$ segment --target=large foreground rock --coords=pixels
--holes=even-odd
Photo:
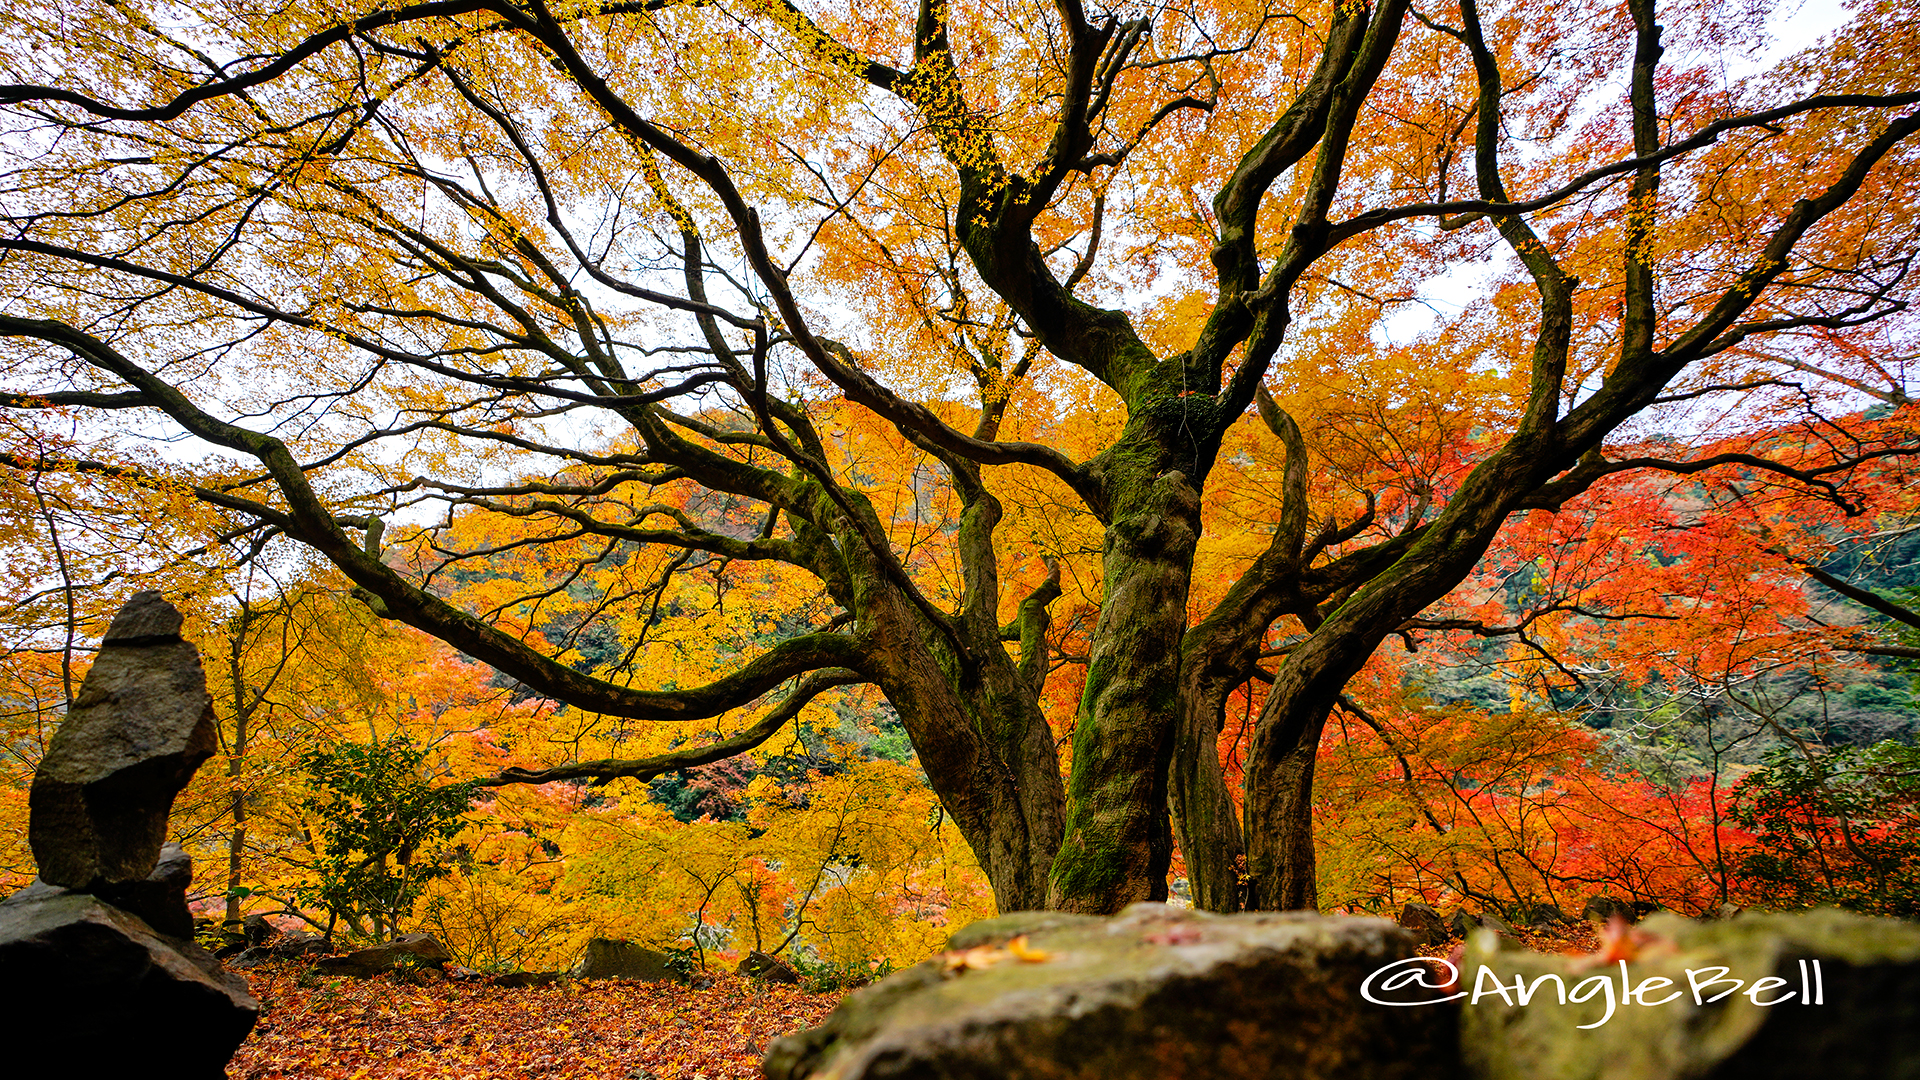
[[[669,957],[661,952],[643,947],[626,940],[595,938],[589,940],[584,953],[570,973],[576,979],[614,978],[653,982],[678,980],[680,976],[671,966]]]
[[[141,883],[156,869],[174,797],[216,748],[214,718],[197,650],[179,637],[181,615],[155,592],[138,593],[117,615],[67,717],[55,733],[32,781],[29,796],[29,840],[42,880],[54,885],[94,891]]]
[[[254,1025],[259,1007],[243,979],[222,969],[217,960],[189,941],[164,937],[140,919],[87,894],[38,883],[0,903],[0,1014],[9,1033],[5,1058],[7,1074],[90,1077],[162,1075],[186,1079],[223,1077],[225,1064]]]
[[[1155,904],[1135,904],[1113,920],[1030,912],[990,920],[955,935],[956,950],[850,994],[821,1027],[774,1041],[762,1065],[769,1080],[908,1080],[1160,1080],[1167,1077],[1218,1080],[1446,1079],[1457,1075],[1457,1013],[1449,1006],[1399,1008],[1367,1003],[1358,992],[1370,973],[1411,953],[1410,937],[1385,920],[1281,912],[1219,916]],[[1016,950],[1004,946],[1022,932],[1027,938]]]
[[[323,973],[365,978],[400,968],[444,967],[452,958],[445,946],[436,939],[423,932],[403,935],[388,942],[353,951],[344,955],[321,958],[314,966]]]
[[[1672,980],[1638,995],[1650,1004],[1623,1003],[1619,962],[1580,968],[1568,957],[1501,951],[1489,934],[1476,934],[1464,958],[1461,990],[1474,991],[1483,964],[1490,972],[1477,1002],[1463,1003],[1462,1042],[1469,1076],[1479,1080],[1758,1080],[1913,1080],[1920,1077],[1920,925],[1827,910],[1796,914],[1748,915],[1704,924],[1662,912],[1644,921],[1625,974],[1636,988],[1650,978]],[[1511,988],[1517,975],[1529,985],[1550,974],[1560,975],[1571,996],[1583,996],[1582,981],[1603,977],[1612,987],[1587,982],[1584,1003],[1560,1005],[1555,984],[1546,980],[1524,1006],[1510,988],[1506,1000],[1491,990],[1496,978]],[[1589,1028],[1605,1016],[1609,997],[1616,1003],[1612,1018]],[[1697,1001],[1689,981],[1689,969],[1702,986]],[[1753,994],[1757,979],[1781,979]],[[1715,978],[1741,979],[1741,986],[1709,982]]]

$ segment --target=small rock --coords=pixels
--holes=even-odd
[[[588,941],[584,954],[571,972],[572,976],[581,979],[616,978],[653,982],[678,980],[679,976],[670,965],[670,959],[666,954],[623,940],[595,938]]]
[[[1481,919],[1463,909],[1458,909],[1447,919],[1447,925],[1451,936],[1465,939],[1481,926]]]
[[[246,948],[239,953],[224,960],[225,966],[235,970],[247,970],[280,958],[272,948],[261,946],[252,946]]]
[[[1582,918],[1590,922],[1605,924],[1617,915],[1630,923],[1637,920],[1631,907],[1625,902],[1609,895],[1599,894],[1588,899],[1582,911]]]
[[[1435,908],[1423,903],[1411,902],[1404,905],[1396,923],[1411,934],[1417,944],[1432,946],[1444,943],[1449,937],[1449,928],[1446,921]]]
[[[304,931],[292,931],[284,934],[272,943],[270,947],[276,957],[289,959],[325,955],[331,951],[325,938],[320,935]]]
[[[353,951],[343,956],[325,957],[316,962],[315,968],[323,973],[365,978],[404,966],[423,967],[440,967],[453,959],[441,943],[423,932],[405,935],[385,943]]]
[[[282,932],[261,914],[247,915],[242,922],[244,938],[251,947],[265,944],[269,939],[279,936]]]
[[[173,799],[216,748],[213,710],[196,648],[178,638],[179,614],[155,593],[140,593],[124,607],[35,774],[29,792],[29,842],[44,881],[85,891],[143,882],[157,867]]]
[[[1517,935],[1513,927],[1504,919],[1497,914],[1490,912],[1479,915],[1481,927],[1493,930],[1497,934],[1508,939],[1516,939]]]
[[[1523,924],[1532,929],[1542,930],[1571,925],[1571,920],[1554,904],[1542,902],[1531,902],[1520,905],[1515,914]]]
[[[737,966],[736,973],[767,982],[790,984],[798,984],[801,980],[796,970],[778,957],[756,950],[748,953]]]

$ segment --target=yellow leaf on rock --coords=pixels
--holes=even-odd
[[[1053,954],[1047,951],[1031,947],[1027,935],[1021,935],[1008,943],[1007,950],[1012,956],[1023,962],[1034,963],[1050,960]]]

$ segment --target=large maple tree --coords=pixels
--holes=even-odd
[[[1901,5],[1867,6],[1832,42],[1743,78],[1720,61],[1765,25],[1764,4],[1311,2],[1296,9],[1209,0],[1143,5],[631,0],[179,5],[19,4],[8,39],[1,326],[11,469],[187,492],[233,518],[241,541],[293,540],[336,564],[375,611],[424,630],[583,715],[682,725],[701,734],[662,754],[507,770],[492,784],[655,776],[751,749],[833,686],[874,683],[898,713],[932,786],[989,873],[999,907],[1103,911],[1163,895],[1176,834],[1199,904],[1219,910],[1313,905],[1312,763],[1331,708],[1376,647],[1458,586],[1517,511],[1550,509],[1624,471],[1742,469],[1839,500],[1863,468],[1914,448],[1903,434],[1838,437],[1863,385],[1906,394],[1893,369],[1915,252],[1920,25]],[[784,598],[693,681],[634,662],[674,580],[698,574]],[[1251,678],[1270,683],[1245,757],[1244,806],[1235,806],[1215,748],[1225,702]],[[1067,533],[1097,537],[1097,615],[1068,638],[1049,611],[1089,552]],[[1042,702],[1050,670],[1068,658],[1086,665],[1065,768]],[[1427,324],[1401,318],[1446,279],[1472,303]],[[1710,455],[1646,437],[1662,425],[1719,437]],[[210,451],[189,464],[144,442],[184,432]],[[1727,450],[1727,425],[1803,436]],[[596,661],[577,648],[598,623],[617,647]],[[71,454],[29,453],[55,430]]]

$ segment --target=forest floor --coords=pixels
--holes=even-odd
[[[774,1037],[820,1023],[842,995],[809,994],[793,986],[757,983],[739,976],[717,976],[707,989],[616,980],[572,981],[536,988],[502,988],[479,982],[438,981],[419,986],[396,983],[389,978],[314,977],[297,963],[256,968],[245,972],[263,1008],[261,1019],[228,1066],[231,1080],[399,1080],[506,1080],[523,1077],[569,1080],[756,1080],[762,1053]]]
[[[258,967],[245,972],[263,1008],[261,1019],[228,1067],[231,1080],[515,1080],[758,1080],[760,1058],[772,1038],[820,1023],[842,994],[811,994],[792,986],[759,983],[740,976],[716,976],[706,988],[612,980],[572,981],[536,988],[504,988],[477,981],[396,982],[389,978],[317,977],[302,965],[290,963]],[[1600,941],[1591,926],[1583,923],[1549,932],[1518,931],[1523,946],[1548,953],[1595,951]],[[1417,949],[1423,955],[1446,957],[1459,942]]]
[[[1583,921],[1578,921],[1571,925],[1538,929],[1516,929],[1515,934],[1520,945],[1531,951],[1552,954],[1586,954],[1598,951],[1601,946],[1601,935],[1593,924]],[[1421,955],[1444,959],[1463,944],[1462,939],[1454,938],[1441,945],[1429,946],[1416,946],[1415,952]]]

